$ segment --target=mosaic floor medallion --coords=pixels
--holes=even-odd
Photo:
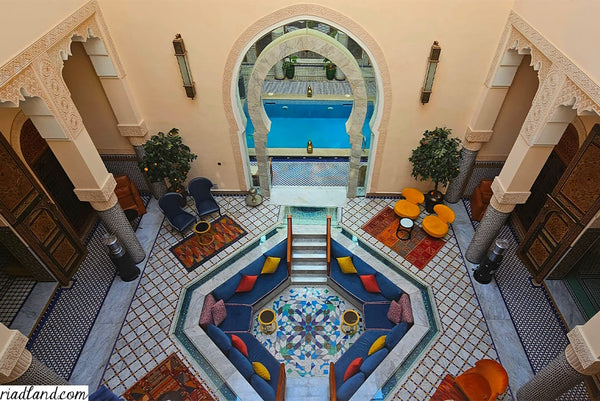
[[[277,314],[277,329],[274,334],[266,335],[260,331],[257,314],[254,319],[253,333],[260,342],[279,360],[285,363],[287,374],[294,376],[328,376],[329,363],[336,361],[339,357],[362,333],[362,320],[359,324],[358,332],[349,336],[340,331],[340,321],[343,311],[355,308],[332,289],[325,287],[308,288],[300,287],[290,287],[275,298],[273,302],[268,304]]]

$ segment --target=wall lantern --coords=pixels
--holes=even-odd
[[[183,40],[180,34],[176,34],[173,44],[174,49],[177,60],[182,77],[185,90],[188,97],[193,99],[196,94],[195,88],[190,69],[187,54]]]
[[[428,61],[426,74],[424,84],[422,89],[421,100],[422,104],[428,103],[431,95],[434,78],[436,70],[439,60],[441,49],[438,42],[434,40],[431,50]]]

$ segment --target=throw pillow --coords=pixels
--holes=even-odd
[[[251,362],[237,349],[232,347],[229,352],[228,357],[232,363],[244,377],[248,380],[255,375]]]
[[[371,275],[361,275],[359,276],[366,291],[373,293],[380,293],[380,290],[378,285],[374,274],[369,274]]]
[[[206,330],[207,326],[214,323],[213,320],[211,308],[217,302],[212,294],[208,294],[205,298],[203,306],[200,317],[199,323],[202,328]]]
[[[245,343],[241,338],[236,335],[232,334],[231,336],[231,340],[233,347],[234,347],[238,350],[246,357],[248,357],[248,352],[247,347]]]
[[[373,342],[368,352],[368,355],[371,355],[385,347],[386,335],[382,335]]]
[[[387,313],[387,317],[392,323],[396,324],[400,323],[402,315],[402,308],[399,303],[398,304],[395,300],[391,302],[391,303]]]
[[[394,327],[388,334],[386,338],[386,346],[390,351],[397,345],[406,333],[408,329],[408,324],[405,322],[401,322]]]
[[[342,273],[347,274],[356,274],[357,272],[356,268],[355,267],[352,262],[352,260],[350,256],[346,256],[344,257],[340,257],[336,258],[342,272]]]
[[[262,378],[268,382],[271,378],[270,374],[268,370],[262,363],[258,362],[252,362],[252,365],[254,370],[256,374]]]
[[[248,292],[252,290],[254,286],[258,276],[253,276],[243,275],[243,276],[235,292],[237,293],[244,292]]]
[[[402,316],[401,321],[407,322],[409,324],[413,324],[414,322],[413,314],[412,313],[412,309],[409,296],[407,294],[403,294],[399,299],[399,303],[402,308]]]
[[[263,266],[262,270],[260,274],[271,274],[275,273],[277,269],[281,259],[282,258],[269,256],[266,260]]]
[[[226,319],[227,315],[226,308],[224,303],[223,300],[221,300],[217,302],[211,307],[212,317],[215,325],[218,326]]]
[[[220,329],[212,324],[207,327],[207,334],[215,344],[223,353],[227,355],[227,354],[232,347],[230,338]]]
[[[359,372],[363,359],[362,357],[357,357],[359,358],[354,359],[348,366],[344,374],[343,380],[345,381],[347,380],[354,375]]]

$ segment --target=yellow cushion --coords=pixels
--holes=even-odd
[[[394,210],[395,214],[401,217],[405,217],[409,218],[413,220],[417,218],[421,211],[419,206],[410,202],[406,200],[400,200],[395,203]]]
[[[433,209],[440,219],[448,223],[452,223],[453,222],[455,218],[455,214],[452,209],[445,205],[441,204],[436,204]]]
[[[403,189],[401,193],[406,199],[408,201],[414,204],[420,204],[424,202],[424,197],[423,193],[413,188],[408,187]]]
[[[350,256],[345,256],[347,257],[340,257],[336,258],[343,274],[353,274],[357,273],[357,271],[352,262],[352,260]]]
[[[382,335],[382,336],[375,340],[371,346],[368,352],[368,356],[384,348],[385,345],[386,335]]]
[[[422,224],[423,230],[428,234],[433,237],[440,238],[444,237],[447,233],[449,229],[449,225],[437,216],[429,215],[424,218]]]
[[[263,364],[259,362],[252,362],[252,365],[254,370],[256,374],[265,380],[268,381],[271,379],[270,374],[266,367]]]
[[[270,274],[275,273],[280,262],[281,258],[277,257],[267,257],[266,261],[265,262],[261,271],[261,274]]]

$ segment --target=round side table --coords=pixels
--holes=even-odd
[[[259,313],[258,318],[260,325],[260,330],[265,334],[270,334],[274,332],[277,328],[276,315],[274,309],[264,309]]]
[[[214,240],[214,235],[209,232],[211,228],[211,224],[206,221],[200,221],[195,224],[193,229],[194,233],[198,236],[198,242],[202,245],[207,245],[211,244]],[[208,237],[208,241],[204,240],[202,239]]]
[[[398,228],[396,232],[396,237],[401,240],[409,240],[411,237],[414,226],[414,221],[408,218],[400,218]],[[403,233],[402,237],[400,237],[399,233]]]
[[[341,331],[346,334],[351,335],[357,332],[358,328],[359,315],[357,311],[351,309],[345,311],[342,316],[342,321],[340,327]]]

